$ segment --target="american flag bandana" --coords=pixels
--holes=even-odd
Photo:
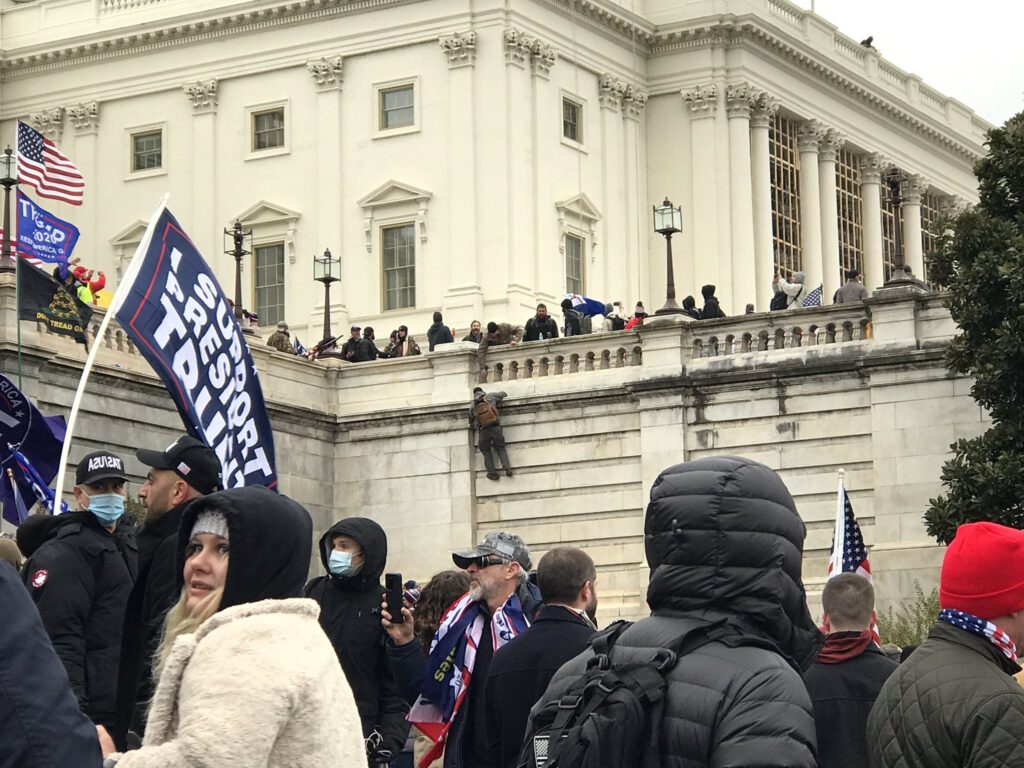
[[[938,619],[968,632],[988,638],[1009,660],[1015,661],[1017,657],[1017,650],[1015,644],[1008,634],[991,622],[957,609],[943,609],[939,614]]]

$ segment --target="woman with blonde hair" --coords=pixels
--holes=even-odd
[[[294,501],[259,486],[217,492],[194,501],[183,514],[177,548],[181,589],[180,599],[167,614],[163,639],[156,655],[157,687],[151,704],[142,748],[121,754],[110,754],[104,765],[122,768],[170,768],[205,765],[227,768],[366,765],[356,704],[331,645],[318,623],[318,606],[314,601],[299,598],[311,560],[312,526],[308,512]]]

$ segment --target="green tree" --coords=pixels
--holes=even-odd
[[[972,396],[991,415],[992,427],[974,439],[960,439],[951,446],[954,456],[943,465],[942,479],[946,493],[931,501],[924,518],[928,532],[941,543],[949,543],[961,523],[986,520],[1024,529],[1024,111],[988,133],[988,155],[975,165],[981,202],[949,223],[929,259],[929,277],[950,289],[949,309],[960,330],[949,348],[947,363],[951,372],[973,376]]]
[[[891,605],[887,612],[878,614],[879,635],[883,643],[891,643],[903,648],[909,645],[918,645],[924,641],[930,628],[934,625],[940,609],[938,589],[934,588],[926,596],[919,582],[914,581],[915,598],[911,603],[902,605],[898,612]]]

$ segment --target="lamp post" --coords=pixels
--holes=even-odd
[[[249,238],[251,244],[252,229],[245,230],[240,222],[236,221],[231,229],[225,229],[224,233],[226,237],[231,239],[231,247],[225,250],[225,253],[234,257],[236,263],[235,278],[234,307],[235,317],[244,332],[251,333],[253,332],[243,324],[241,278],[242,260],[244,256],[250,254],[250,250],[245,249],[245,238]]]
[[[889,277],[889,281],[897,277],[902,279],[904,262],[901,207],[903,200],[902,196],[903,174],[898,168],[892,167],[887,173],[884,180],[887,188],[889,201],[893,208],[894,236],[893,273]]]
[[[672,235],[682,231],[681,208],[673,206],[667,197],[661,206],[653,207],[654,230],[665,237],[667,256],[667,272],[666,301],[663,307],[654,313],[659,316],[685,313],[676,301],[676,297],[674,281],[674,270],[671,243]]]
[[[13,241],[13,235],[10,223],[10,197],[12,188],[17,184],[17,179],[12,174],[13,152],[9,145],[4,151],[3,156],[0,160],[4,167],[3,176],[0,180],[0,184],[4,189],[3,212],[3,236],[0,245],[0,272],[13,272],[16,268],[12,249]]]
[[[330,302],[330,287],[332,283],[340,280],[340,259],[333,256],[327,247],[322,256],[314,255],[314,280],[324,284],[325,296],[324,322],[323,329],[323,341],[330,340],[331,334],[330,315],[331,311]]]

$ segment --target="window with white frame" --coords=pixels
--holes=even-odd
[[[415,91],[413,83],[405,83],[393,87],[381,88],[378,92],[379,105],[378,122],[379,130],[384,131],[415,126]]]
[[[562,101],[562,136],[566,139],[579,144],[583,144],[583,104],[568,97],[563,96]]]
[[[285,147],[285,110],[282,106],[252,112],[252,139],[251,146],[253,152],[257,152]]]
[[[565,257],[566,281],[566,292],[584,295],[584,239],[572,234],[565,234]]]
[[[382,281],[383,289],[383,307],[384,311],[415,307],[415,224],[410,222],[381,228]]]
[[[163,135],[162,130],[148,130],[131,134],[131,172],[157,169],[161,168],[163,163]]]
[[[273,326],[285,320],[285,243],[279,242],[254,246],[254,278],[255,310],[259,317],[260,325]]]

